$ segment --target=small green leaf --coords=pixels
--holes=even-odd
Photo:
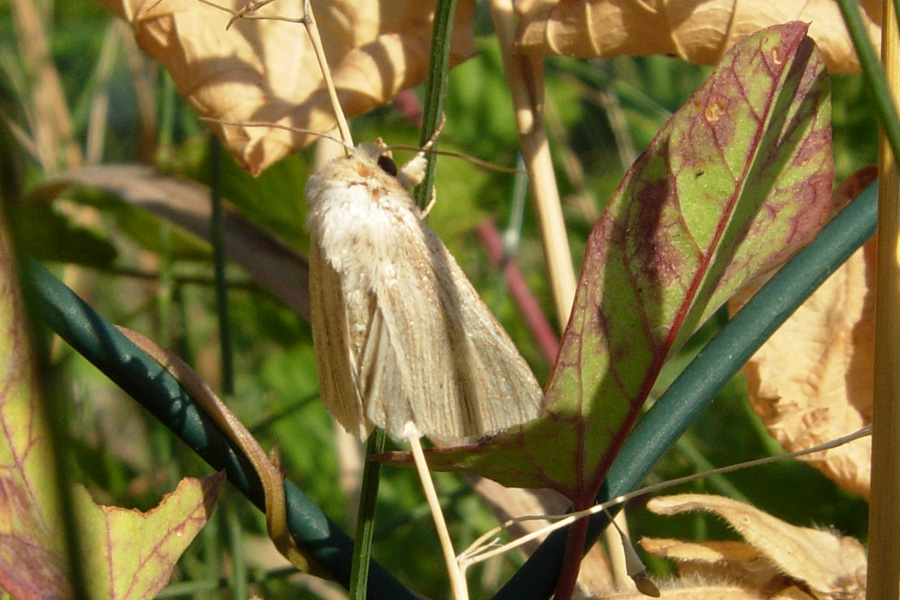
[[[833,173],[828,79],[820,53],[806,35],[807,25],[796,22],[763,30],[735,46],[686,105],[673,116],[628,173],[591,234],[571,316],[551,378],[545,390],[545,415],[515,431],[507,432],[472,447],[434,451],[428,459],[433,468],[472,470],[510,486],[553,488],[577,502],[589,503],[647,398],[665,360],[692,332],[741,286],[783,262],[812,239],[830,213]]]
[[[175,490],[165,496],[158,506],[145,513],[139,511],[95,504],[83,487],[76,487],[75,496],[87,557],[86,564],[87,580],[91,599],[125,600],[152,599],[168,583],[175,563],[212,514],[224,476],[224,471],[206,478],[183,478]]]

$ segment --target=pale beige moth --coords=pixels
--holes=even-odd
[[[321,397],[332,416],[351,433],[363,437],[379,426],[396,439],[425,436],[442,443],[474,440],[529,421],[540,413],[542,393],[529,366],[437,235],[427,226],[408,189],[418,182],[424,158],[421,153],[398,172],[381,145],[365,144],[330,162],[308,180],[305,190],[309,208],[306,224],[311,237],[310,282],[312,325]]]

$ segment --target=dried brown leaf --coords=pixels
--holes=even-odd
[[[669,515],[696,510],[704,510],[720,515],[758,552],[787,577],[803,583],[817,598],[862,598],[865,592],[866,556],[862,545],[854,538],[841,536],[830,531],[793,526],[749,505],[725,497],[694,494],[686,494],[651,499],[647,508],[659,514]],[[754,566],[752,562],[741,564],[750,571]],[[781,586],[786,590],[792,585]]]
[[[770,432],[787,451],[803,450],[849,434],[871,422],[874,362],[874,263],[875,243],[873,239],[857,252],[814,293],[747,363],[745,371],[751,404]],[[869,497],[871,443],[870,438],[864,438],[836,448],[802,457],[845,489]],[[837,210],[871,181],[872,173],[868,172],[845,182],[835,193],[834,203]]]
[[[707,581],[739,581],[750,589],[762,589],[770,587],[770,582],[780,579],[780,570],[753,547],[743,542],[725,541],[689,542],[671,539],[644,538],[639,542],[648,553],[667,558],[677,563],[682,578],[696,578]]]
[[[690,581],[680,580],[661,587],[662,597],[668,600],[763,600],[765,596],[751,589],[734,584],[721,584],[700,580]],[[637,591],[630,592],[608,593],[596,597],[605,600],[647,600],[647,596]]]
[[[204,117],[235,123],[269,123],[318,131],[331,130],[335,121],[305,27],[300,23],[268,19],[240,19],[226,31],[231,14],[195,0],[100,0],[109,10],[130,22],[140,47],[169,71],[181,95]],[[313,0],[313,6],[342,105],[348,115],[359,114],[390,101],[399,91],[425,80],[429,56],[431,29],[435,0],[398,0],[391,2],[372,2],[364,0]],[[256,175],[279,158],[311,142],[311,135],[276,128],[211,124],[240,164]],[[471,24],[474,1],[464,0],[458,3],[450,61],[454,65],[474,54]],[[302,17],[302,3],[272,2],[259,14],[297,19]],[[242,8],[248,0],[221,0],[221,6],[230,10]]]
[[[772,600],[812,600],[812,596],[801,590],[795,586],[790,587],[779,591],[772,596]]]
[[[874,348],[874,287],[870,292],[869,285],[874,283],[874,272],[867,263],[864,249],[854,254],[776,333],[745,367],[751,404],[770,432],[788,451],[806,449],[851,433],[871,422]],[[843,487],[868,498],[870,483],[871,439],[864,438],[840,447],[803,457]]]
[[[633,56],[655,54],[675,56],[699,64],[715,64],[735,42],[765,27],[794,20],[811,23],[809,33],[824,53],[829,70],[833,72],[855,72],[859,70],[858,62],[836,2],[832,0],[770,0],[761,2],[714,0],[646,0],[638,2],[631,0],[522,0],[516,4],[522,20],[519,38],[519,49],[528,54],[560,54],[586,58],[592,57],[609,58],[623,54]],[[863,0],[865,25],[874,44],[879,45],[881,16],[880,5],[872,0]]]

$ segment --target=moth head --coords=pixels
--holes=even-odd
[[[385,173],[395,178],[405,187],[409,189],[419,184],[424,176],[426,161],[424,156],[417,155],[400,167],[396,163],[392,157],[391,149],[379,138],[375,143],[361,144],[356,148],[357,154],[372,161]]]

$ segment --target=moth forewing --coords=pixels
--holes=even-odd
[[[541,390],[526,362],[436,234],[425,224],[408,190],[397,177],[379,167],[380,147],[360,145],[350,157],[334,159],[308,180],[306,193],[310,208],[306,222],[314,245],[310,263],[313,331],[323,401],[339,422],[354,434],[368,433],[374,426],[382,427],[394,438],[404,438],[411,432],[448,443],[479,438],[533,419],[540,413]]]
[[[352,434],[362,438],[368,435],[371,429],[361,411],[362,403],[354,377],[355,369],[350,360],[352,354],[347,312],[349,307],[343,296],[339,275],[323,257],[318,245],[312,243],[309,257],[310,271],[318,274],[310,279],[310,295],[314,343],[319,357],[335,357],[329,360],[317,358],[316,365],[321,397],[330,399],[326,406],[334,418]],[[342,355],[345,360],[336,360]]]

